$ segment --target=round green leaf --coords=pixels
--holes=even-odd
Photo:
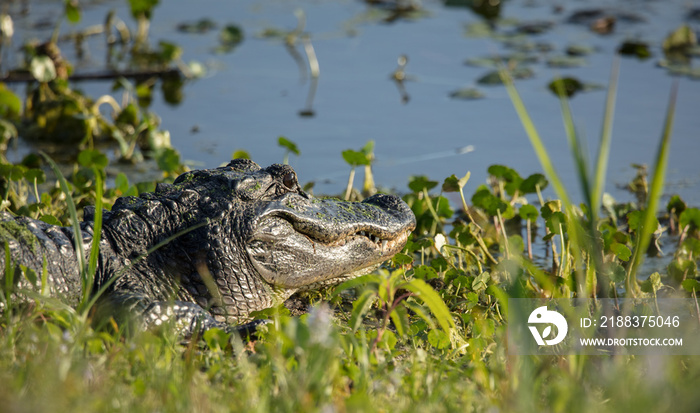
[[[438,185],[438,182],[434,181],[430,181],[427,177],[423,176],[417,176],[409,178],[409,182],[408,187],[414,192],[422,192],[424,188],[428,191]]]
[[[621,283],[625,281],[626,277],[626,273],[624,268],[620,264],[616,263],[609,263],[607,267],[607,274],[610,279],[615,283]]]
[[[681,285],[686,291],[691,292],[695,291],[696,293],[700,292],[700,283],[698,280],[692,279],[685,279],[681,284]]]
[[[349,149],[342,152],[342,156],[345,161],[352,166],[365,165],[370,165],[371,160],[368,155],[360,151],[356,151]]]
[[[459,185],[459,180],[454,174],[444,180],[442,187],[442,191],[445,192],[458,192],[461,188]]]
[[[56,78],[56,71],[55,66],[52,60],[47,56],[36,56],[31,60],[30,67],[30,71],[33,77],[38,81],[44,83],[52,81]]]
[[[397,266],[401,266],[410,264],[413,262],[413,258],[407,254],[399,253],[392,258],[392,265]]]
[[[79,164],[86,167],[90,167],[94,166],[100,169],[104,169],[108,164],[108,158],[104,154],[97,150],[84,150],[79,153],[78,158]]]
[[[39,217],[39,220],[49,224],[51,225],[62,226],[62,224],[57,218],[52,215],[48,215],[46,214]]]
[[[555,200],[553,201],[549,201],[544,204],[540,209],[541,216],[547,221],[553,214],[553,213],[561,211],[561,200]]]
[[[537,208],[532,205],[527,204],[521,206],[518,213],[521,218],[533,222],[536,220],[539,215]]]
[[[679,223],[682,229],[683,228],[689,225],[691,226],[690,230],[695,230],[700,229],[700,209],[696,208],[688,208],[681,213],[679,219]]]
[[[236,150],[232,155],[232,159],[251,159],[249,153],[243,150]]]
[[[40,169],[34,168],[27,170],[24,175],[25,179],[30,182],[34,182],[36,179],[36,183],[39,184],[45,182],[46,178],[44,171]]]
[[[159,152],[156,159],[158,166],[162,171],[167,172],[173,172],[179,167],[180,163],[180,158],[179,154],[175,149],[169,148],[165,148]]]
[[[443,330],[436,329],[432,329],[428,334],[428,341],[430,345],[438,349],[447,349],[450,345],[450,340],[448,334]]]
[[[65,11],[67,19],[70,23],[75,24],[79,22],[81,17],[81,12],[79,2],[76,0],[66,0],[65,5]]]
[[[7,119],[15,119],[19,117],[21,109],[21,101],[19,97],[10,90],[6,88],[4,84],[0,83],[0,118]]]
[[[132,15],[134,18],[138,18],[143,15],[145,18],[150,19],[153,8],[158,4],[159,0],[128,0],[131,8]]]
[[[672,212],[679,216],[687,207],[686,203],[677,195],[673,195],[667,204],[667,210],[670,214]]]
[[[540,191],[546,188],[548,184],[548,182],[544,175],[537,173],[529,176],[524,180],[522,182],[519,189],[523,194],[533,193],[537,193],[537,187],[539,186]]]
[[[471,201],[473,205],[481,209],[488,214],[492,216],[497,216],[498,212],[505,213],[510,205],[499,198],[492,194],[488,188],[482,186],[472,197]]]
[[[300,155],[300,151],[295,143],[282,136],[281,135],[278,139],[278,145],[292,153],[293,153],[298,156]]]
[[[625,245],[615,242],[610,245],[610,249],[617,257],[619,259],[623,261],[628,261],[631,256],[631,252],[629,248]]]

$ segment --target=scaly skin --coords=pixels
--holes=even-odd
[[[105,285],[109,285],[99,304],[101,313],[123,320],[136,318],[144,329],[173,319],[186,337],[199,328],[219,327],[229,330],[241,330],[234,324],[248,321],[251,312],[264,309],[281,302],[297,291],[333,285],[370,272],[403,248],[409,233],[415,226],[415,218],[409,207],[396,196],[376,195],[360,203],[314,198],[302,192],[292,167],[275,164],[265,169],[248,160],[234,160],[225,167],[187,172],[170,185],[161,183],[154,192],[117,199],[111,211],[105,211],[93,294]],[[73,305],[79,300],[81,285],[72,229],[52,226],[29,218],[2,213],[0,217],[0,244],[9,246],[12,265],[22,264],[40,274],[45,261],[51,294],[64,296]],[[94,210],[86,209],[81,231],[87,261],[92,242]],[[14,280],[19,288],[37,288],[24,279]],[[0,254],[0,268],[5,268],[5,254]]]

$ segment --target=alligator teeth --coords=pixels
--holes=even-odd
[[[387,241],[386,239],[381,241],[381,249],[383,253],[386,248],[388,243],[388,239]]]

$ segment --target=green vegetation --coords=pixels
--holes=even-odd
[[[644,282],[637,270],[629,270],[643,241],[652,236],[643,207],[606,202],[602,190],[605,162],[599,161],[594,180],[581,175],[589,190],[588,204],[575,207],[546,161],[546,151],[531,134],[551,181],[561,190],[560,200],[544,200],[542,190],[550,183],[541,173],[523,178],[515,170],[499,164],[489,168],[490,184],[477,187],[468,206],[464,191],[470,176],[446,178],[442,185],[425,177],[412,177],[405,198],[416,214],[418,227],[403,252],[377,273],[349,281],[332,291],[305,297],[317,303],[309,314],[291,318],[283,308],[272,312],[275,322],[255,343],[245,343],[218,330],[208,331],[201,339],[182,344],[169,330],[129,334],[115,326],[105,331],[91,325],[91,302],[84,296],[77,310],[37,293],[27,293],[34,305],[27,307],[5,288],[0,335],[0,401],[23,411],[47,410],[214,411],[241,409],[265,411],[373,410],[392,411],[512,410],[583,411],[662,410],[671,405],[681,411],[694,409],[700,402],[694,385],[700,376],[700,361],[697,357],[569,356],[507,356],[505,311],[509,297],[566,297],[614,294],[654,294],[662,288],[694,295],[698,287],[697,265],[700,212],[673,196],[663,218],[680,243],[664,277],[656,274]],[[117,195],[133,191],[123,177],[114,189],[105,188],[103,159],[88,150],[71,181],[88,174],[94,179],[90,185],[70,183],[60,178],[62,190],[39,196],[40,203],[24,205],[7,201],[5,209],[35,217],[43,211],[67,210],[52,219],[67,223],[74,222],[84,199],[101,200],[107,208]],[[3,168],[4,199],[25,199],[33,185],[30,175],[18,166]],[[551,249],[551,266],[530,258],[536,226],[544,228],[544,241]],[[457,212],[443,192],[460,192],[461,209]],[[654,178],[646,198],[650,204],[660,191]],[[87,262],[84,282],[89,283],[95,264]],[[663,134],[660,160],[669,135],[669,126]],[[519,105],[517,94],[506,76],[515,104]],[[523,117],[527,130],[534,132],[527,117]],[[332,307],[319,302],[326,297]],[[441,194],[430,194],[439,186]]]
[[[507,165],[491,165],[488,184],[470,185],[468,172],[458,171],[441,183],[423,176],[411,177],[403,198],[416,214],[417,227],[403,251],[377,272],[348,282],[332,290],[303,296],[314,304],[310,313],[291,318],[282,306],[263,313],[275,320],[256,342],[245,343],[218,330],[207,331],[201,338],[183,344],[167,326],[159,331],[128,333],[115,324],[103,329],[92,324],[93,299],[85,295],[75,309],[40,292],[13,292],[13,277],[23,276],[42,285],[47,275],[11,270],[9,246],[2,246],[7,262],[0,300],[0,404],[4,411],[369,411],[668,411],[696,411],[700,403],[700,356],[508,356],[506,335],[508,298],[522,297],[641,297],[660,294],[695,298],[700,285],[697,263],[700,252],[700,210],[689,206],[675,195],[658,215],[674,111],[672,96],[649,183],[643,168],[634,183],[640,203],[616,203],[604,190],[616,90],[616,74],[613,70],[596,164],[590,165],[565,97],[572,94],[564,80],[552,82],[551,89],[560,97],[564,122],[583,193],[581,206],[563,184],[507,72],[491,72],[490,82],[505,84],[545,173],[523,177]],[[170,181],[185,168],[166,140],[146,140],[165,136],[142,98],[151,86],[119,81],[127,95],[126,106],[115,105],[112,120],[95,110],[102,103],[117,104],[104,97],[94,102],[71,89],[52,60],[33,55],[29,63],[36,82],[28,91],[25,107],[35,98],[47,106],[22,111],[22,100],[0,85],[0,144],[32,131],[54,132],[48,125],[81,132],[74,140],[82,147],[63,177],[50,158],[30,155],[17,164],[0,162],[0,210],[75,227],[85,205],[97,205],[95,238],[99,236],[101,210],[110,208],[116,198],[154,189],[155,183],[132,184],[121,172],[108,186],[106,169],[110,160],[96,148],[100,139],[113,139],[120,148],[120,160],[138,161],[152,155],[163,172],[161,181]],[[346,150],[341,155],[351,168],[345,199],[359,199],[375,190],[372,175],[374,141],[357,151]],[[641,273],[643,254],[651,253],[664,230],[676,246],[664,273]],[[144,54],[148,17],[157,1],[130,1],[141,34],[140,49]],[[239,30],[226,26],[221,43],[231,49],[243,38]],[[294,142],[280,136],[277,144],[286,150],[284,158],[302,153]],[[83,286],[90,286],[96,265],[94,259],[83,263]],[[363,191],[353,190],[355,167],[365,166]],[[75,2],[66,1],[66,15],[71,19],[81,18]],[[551,184],[558,198],[546,200],[542,192]],[[459,205],[453,205],[446,193],[459,193]],[[536,255],[534,245],[545,246],[546,257]],[[21,229],[3,225],[0,230],[24,234]],[[69,127],[60,123],[68,120],[83,122]],[[679,31],[678,38],[689,40],[690,34]],[[52,111],[56,104],[73,111]],[[245,151],[237,151],[233,157],[249,157]]]

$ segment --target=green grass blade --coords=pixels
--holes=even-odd
[[[612,130],[619,73],[619,57],[614,60],[609,84],[604,112],[603,124],[596,162],[595,172],[589,208],[592,217],[598,217],[604,191],[611,142]]]
[[[371,289],[366,289],[357,299],[353,304],[353,308],[349,322],[349,325],[353,332],[357,331],[361,324],[365,314],[368,312],[371,306],[374,302],[378,298],[375,290]]]
[[[83,292],[83,296],[82,303],[87,303],[94,283],[99,253],[99,247],[101,236],[103,209],[103,192],[101,172],[97,168],[93,168],[95,179],[96,199],[94,220],[93,237],[88,266],[88,271],[86,279],[87,283],[86,287]],[[88,307],[83,310],[90,309]]]
[[[400,287],[414,293],[416,298],[418,298],[426,304],[435,317],[441,328],[446,332],[452,332],[456,327],[454,321],[448,308],[437,292],[429,285],[420,279],[413,279],[407,282],[402,283]]]
[[[72,223],[72,228],[74,232],[74,242],[79,269],[83,288],[84,288],[88,285],[85,262],[84,249],[80,225],[77,215],[77,210],[66,180],[55,162],[44,152],[40,152],[54,172],[62,190],[66,197],[66,202]]]
[[[678,88],[678,81],[675,81],[672,87],[664,126],[656,156],[654,171],[650,186],[650,190],[646,207],[635,245],[632,260],[628,268],[627,277],[627,291],[634,296],[638,293],[639,287],[636,279],[637,271],[643,260],[643,256],[649,245],[654,229],[651,228],[654,222],[659,203],[663,190],[673,125]]]
[[[577,168],[577,173],[583,194],[583,198],[588,202],[590,199],[590,184],[588,163],[587,156],[587,147],[582,143],[576,128],[574,119],[571,110],[568,98],[564,89],[563,82],[555,82],[559,95],[562,113],[562,118],[564,125],[569,146]]]
[[[390,316],[397,333],[400,336],[404,336],[406,331],[408,331],[409,327],[408,316],[407,311],[405,306],[398,305],[391,311]]]
[[[11,294],[13,283],[14,272],[12,267],[10,247],[8,242],[4,243],[5,264],[4,289],[4,293],[2,296],[6,314],[10,314],[8,307],[11,300]]]
[[[501,69],[499,72],[502,80],[507,90],[514,107],[536,153],[545,173],[548,177],[557,194],[562,200],[568,210],[571,204],[569,196],[560,178],[553,165],[546,149],[527,110],[514,85],[512,79],[506,70]]]
[[[366,275],[351,279],[337,286],[333,291],[331,298],[337,296],[341,292],[345,290],[368,284],[378,285],[382,283],[382,277],[376,274],[368,274]]]

